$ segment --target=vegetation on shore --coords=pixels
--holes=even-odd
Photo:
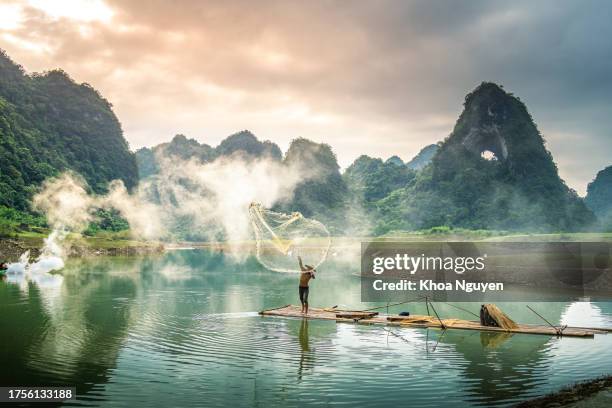
[[[522,402],[516,405],[515,408],[539,408],[562,407],[568,407],[594,396],[603,391],[612,389],[612,376],[604,376],[595,379],[576,383],[563,388],[558,391],[530,400]]]
[[[50,233],[50,228],[45,217],[35,213],[22,211],[0,205],[0,238],[9,238],[46,236]],[[82,234],[87,237],[94,237],[98,236],[116,239],[124,239],[130,236],[128,223],[116,210],[99,209],[93,216],[92,220]]]
[[[393,231],[375,238],[383,240],[401,240],[405,239],[424,240],[430,239],[457,240],[489,240],[512,241],[608,241],[612,240],[612,232],[561,232],[539,233],[524,231],[482,230],[475,230],[460,228],[451,228],[447,226],[441,226],[422,230],[412,231]]]
[[[78,246],[103,249],[108,248],[143,247],[157,247],[164,244],[157,241],[138,240],[130,236],[129,231],[116,232],[102,231],[93,236],[89,236],[76,234],[70,234],[66,239],[67,246]],[[44,229],[39,232],[22,232],[9,237],[0,237],[0,240],[14,240],[23,243],[28,247],[35,248],[40,248],[43,244],[44,239],[48,237],[52,230]]]
[[[117,250],[133,248],[159,248],[164,245],[155,241],[145,241],[132,238],[128,223],[114,211],[106,210],[98,210],[95,221],[91,222],[83,234],[70,233],[65,242],[67,247],[86,248],[93,250]],[[39,250],[44,244],[44,239],[49,236],[51,230],[44,217],[6,207],[0,205],[0,240],[17,242],[22,249]]]

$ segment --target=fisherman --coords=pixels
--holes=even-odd
[[[309,283],[310,279],[314,279],[316,271],[313,266],[307,265],[303,265],[302,260],[300,256],[298,256],[299,264],[301,272],[299,284],[299,296],[302,307],[301,314],[308,314],[308,303],[309,287]]]

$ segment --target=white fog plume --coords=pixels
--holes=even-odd
[[[85,189],[85,182],[78,176],[72,173],[68,172],[63,174],[59,178],[48,179],[43,185],[42,191],[33,197],[33,208],[45,214],[50,225],[53,229],[64,230],[82,231],[92,219],[92,211],[94,199],[88,195]]]
[[[157,239],[173,239],[171,232],[176,225],[187,225],[189,230],[211,241],[222,239],[233,243],[250,239],[251,234],[248,208],[252,202],[257,202],[268,208],[279,202],[291,199],[295,187],[301,182],[318,177],[317,170],[301,164],[289,165],[270,158],[253,158],[239,153],[226,157],[222,157],[210,163],[202,163],[195,160],[182,160],[176,157],[158,157],[161,172],[144,181],[130,193],[119,179],[109,183],[108,193],[103,195],[88,195],[85,180],[76,174],[67,172],[44,183],[41,190],[33,199],[33,208],[45,214],[53,232],[46,239],[40,255],[34,262],[30,262],[29,253],[24,253],[18,262],[9,265],[9,278],[26,286],[27,280],[55,288],[60,287],[63,277],[48,273],[63,268],[66,251],[66,239],[70,233],[81,233],[95,217],[96,210],[102,208],[115,208],[129,223],[131,232],[135,238],[152,240]],[[241,257],[248,255],[240,251],[229,251],[233,255]]]
[[[69,173],[65,173],[59,177],[45,181],[42,191],[33,198],[33,208],[38,211],[44,212],[50,225],[53,229],[51,234],[44,241],[44,245],[38,257],[34,262],[30,262],[29,251],[23,254],[18,262],[9,265],[8,272],[14,279],[23,281],[29,280],[54,286],[61,285],[61,276],[54,276],[48,275],[49,272],[63,268],[65,252],[64,241],[70,231],[82,231],[92,218],[91,213],[93,206],[93,198],[88,195],[84,187],[84,182],[76,175]]]
[[[193,220],[194,227],[208,232],[210,240],[222,233],[229,242],[250,239],[250,228],[248,210],[250,203],[256,201],[269,208],[280,200],[290,198],[296,185],[301,181],[316,176],[314,171],[286,165],[268,158],[252,159],[239,155],[233,155],[229,157],[222,157],[210,163],[203,164],[194,160],[177,162],[169,158],[161,159],[161,172],[154,180],[165,213],[177,217],[186,216]]]
[[[132,234],[139,239],[171,239],[169,231],[182,222],[211,241],[222,237],[229,241],[242,241],[251,238],[248,210],[250,203],[256,201],[269,208],[281,200],[290,199],[296,185],[303,181],[317,176],[317,171],[299,166],[291,166],[270,158],[254,158],[239,154],[227,157],[221,157],[211,163],[201,163],[194,159],[184,160],[174,157],[158,157],[160,170],[158,174],[143,181],[133,192],[128,192],[121,181],[115,180],[109,184],[109,192],[104,195],[93,196],[86,193],[84,182],[74,174],[66,173],[45,183],[41,192],[34,197],[34,209],[45,213],[56,235],[54,242],[63,241],[67,231],[81,233],[93,219],[96,208],[115,208],[129,222]]]
[[[104,208],[115,208],[129,222],[131,231],[135,237],[145,239],[159,239],[164,235],[164,231],[162,219],[163,215],[162,209],[158,206],[146,200],[142,189],[138,189],[131,194],[127,190],[122,181],[118,180],[114,180],[109,185],[109,194],[102,196],[96,201],[98,206]]]

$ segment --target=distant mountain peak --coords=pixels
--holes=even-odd
[[[386,163],[402,166],[404,165],[404,163],[402,159],[396,155],[390,157],[384,162]]]
[[[278,161],[282,160],[282,152],[276,143],[266,140],[262,142],[251,132],[248,130],[244,130],[233,134],[223,140],[215,150],[218,156],[228,156],[238,152],[253,157],[268,157]]]
[[[257,137],[250,131],[245,129],[238,132],[232,134],[223,140],[226,141],[240,140],[249,141],[258,141]]]
[[[254,134],[247,130],[243,130],[226,137],[215,149],[207,144],[199,142],[182,134],[175,135],[170,142],[163,143],[149,149],[145,148],[137,151],[136,156],[141,178],[145,178],[158,173],[161,160],[165,157],[174,156],[184,160],[195,159],[203,163],[211,162],[217,158],[237,154],[250,158],[270,158],[280,162],[283,154],[277,145],[269,141],[260,141]]]
[[[612,225],[612,166],[609,166],[598,172],[594,180],[588,184],[587,190],[587,194],[585,201],[589,207],[602,221],[606,218],[606,222]]]
[[[184,135],[182,134],[176,134],[173,138],[170,143],[184,143],[188,142],[189,139]],[[192,138],[191,140],[193,140]]]
[[[414,170],[419,170],[426,166],[426,165],[430,163],[433,157],[438,150],[439,146],[436,144],[430,144],[421,149],[417,155],[406,164],[410,168]]]
[[[531,170],[547,173],[556,177],[556,167],[549,152],[545,148],[543,139],[524,103],[511,93],[505,91],[502,86],[492,82],[483,82],[466,96],[463,110],[450,136],[442,145],[441,150],[456,149],[460,146],[472,154],[474,158],[495,159],[513,172],[518,171],[514,175],[519,175],[521,167],[525,166],[529,167],[529,161],[534,160],[540,162],[541,168]]]

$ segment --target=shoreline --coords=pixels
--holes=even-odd
[[[202,249],[229,252],[251,250],[256,246],[255,240],[237,241],[232,242],[226,241],[192,242],[186,241],[172,242],[142,241],[126,239],[115,239],[103,236],[88,237],[82,236],[68,239],[67,257],[112,256],[121,256],[142,255],[160,253],[170,250],[193,249]],[[377,237],[357,236],[332,236],[332,247],[336,249],[347,248],[359,250],[361,242],[367,241],[371,242],[458,241],[494,241],[517,241],[521,242],[540,241],[587,242],[591,241],[606,242],[612,241],[612,233],[593,232],[589,233],[510,234],[503,234],[487,236],[469,234],[464,232],[459,234],[454,233],[442,234],[416,232],[398,232]],[[44,244],[45,234],[36,233],[31,235],[27,234],[10,237],[0,237],[0,260],[15,262],[24,251],[30,250],[32,257],[37,257]]]
[[[557,391],[516,404],[513,408],[533,408],[558,407],[562,407],[569,406],[582,401],[595,397],[602,392],[612,389],[612,375],[598,377],[591,380],[582,381],[563,387]]]
[[[162,253],[166,250],[165,245],[159,242],[146,242],[122,240],[114,240],[90,238],[84,238],[76,240],[69,240],[67,244],[66,254],[68,258],[92,257],[103,256],[128,256],[154,254]],[[41,250],[44,245],[44,238],[40,237],[19,237],[17,238],[0,238],[0,260],[8,262],[16,262],[23,253],[30,250],[30,258],[37,258],[40,254]]]

